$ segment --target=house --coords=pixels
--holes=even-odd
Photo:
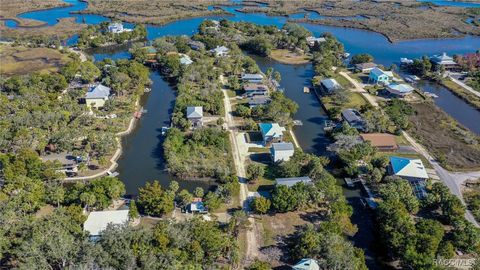
[[[390,158],[390,163],[388,169],[390,175],[395,175],[409,181],[410,185],[411,184],[415,194],[419,198],[424,198],[426,195],[425,184],[426,186],[426,181],[429,177],[423,163],[420,159],[414,159],[392,156]]]
[[[358,130],[365,130],[366,123],[359,112],[357,110],[353,109],[347,109],[343,111],[342,111],[341,115],[343,120],[345,121],[351,126],[357,129]]]
[[[103,107],[106,101],[108,100],[111,93],[111,88],[105,86],[101,84],[98,84],[98,85],[90,87],[85,96],[85,101],[87,106],[90,107],[99,108]]]
[[[390,94],[403,97],[413,92],[414,88],[411,86],[407,84],[391,83],[386,86],[386,89]]]
[[[376,67],[372,69],[369,74],[369,81],[374,83],[377,84],[388,84],[393,77],[393,73],[389,72],[386,72],[382,70],[377,67]]]
[[[193,63],[193,62],[189,56],[185,54],[179,54],[180,58],[180,64],[188,66],[189,65]]]
[[[268,88],[267,86],[263,84],[253,83],[248,83],[243,86],[246,96],[253,96],[257,95],[266,96],[268,93]]]
[[[443,54],[439,55],[435,55],[430,58],[430,61],[434,64],[438,66],[442,66],[446,69],[449,70],[454,69],[458,67],[456,62],[454,62],[452,57],[448,56],[445,52]]]
[[[331,79],[329,78],[321,81],[321,85],[326,92],[330,94],[336,91],[337,90],[341,90],[342,88],[342,87],[335,79]]]
[[[323,37],[319,37],[317,38],[313,36],[308,36],[310,37],[306,37],[307,44],[310,46],[314,46],[316,42],[319,43],[324,42],[327,40]]]
[[[253,108],[259,106],[268,104],[271,100],[268,96],[256,95],[253,96],[248,98],[248,103],[250,108]]]
[[[283,161],[287,161],[293,156],[294,152],[294,145],[291,143],[273,143],[271,148],[270,149],[272,159],[274,163]]]
[[[265,77],[261,74],[243,74],[241,77],[242,82],[247,83],[262,83],[264,78]]]
[[[203,43],[199,41],[191,41],[187,44],[191,47],[190,48],[197,51],[205,49],[205,47],[204,43]]]
[[[210,50],[210,52],[214,54],[217,57],[221,57],[228,56],[229,50],[227,47],[223,46],[218,46],[214,49]]]
[[[277,178],[275,179],[276,185],[283,185],[289,187],[291,187],[298,183],[310,184],[313,183],[311,179],[307,176],[303,177],[299,177],[283,178]]]
[[[194,198],[191,203],[187,206],[187,211],[191,213],[199,213],[201,214],[208,213],[208,211],[202,200],[202,198]]]
[[[90,237],[94,239],[98,238],[101,234],[101,232],[105,230],[109,224],[118,225],[126,225],[129,220],[129,210],[115,210],[111,211],[96,211],[92,212],[88,215],[87,219],[84,223],[84,231],[87,231],[90,235]]]
[[[118,23],[118,22],[116,23],[110,23],[108,26],[108,31],[111,33],[117,34],[119,33],[128,32],[132,31],[132,29],[124,28],[122,23]]]
[[[367,134],[360,134],[361,139],[365,142],[367,141],[371,143],[371,145],[380,151],[394,151],[398,150],[398,146],[395,139],[395,136],[390,134],[384,133],[369,133]]]
[[[277,123],[258,123],[259,127],[262,134],[263,142],[264,140],[265,145],[270,144],[268,143],[281,142],[283,139],[283,132],[287,131],[284,127],[282,127]]]
[[[365,63],[360,63],[355,65],[355,70],[358,72],[364,73],[368,73],[373,69],[377,67],[377,64],[376,64],[372,62],[369,62]]]
[[[198,107],[189,106],[191,107],[187,107],[187,118],[191,123],[193,127],[194,128],[201,127],[203,124],[203,107]]]
[[[294,270],[320,270],[320,268],[316,260],[307,258],[305,259],[303,259],[296,264],[291,268]]]

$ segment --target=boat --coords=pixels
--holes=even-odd
[[[165,136],[167,132],[170,128],[165,126],[161,128],[161,135],[164,136]]]
[[[144,90],[145,93],[147,93],[151,91],[151,88],[146,87]]]
[[[117,172],[113,172],[107,171],[108,178],[109,177],[116,177],[120,174]]]
[[[348,58],[350,55],[351,54],[347,52],[346,51],[343,55],[344,58]]]
[[[424,92],[425,95],[432,98],[438,98],[439,96],[434,93],[430,92]]]
[[[406,58],[400,58],[400,62],[402,65],[406,65],[411,64],[414,62],[412,59]]]
[[[310,88],[305,86],[304,85],[303,92],[306,93],[310,93]]]
[[[302,126],[303,124],[304,123],[300,120],[293,120],[293,125],[296,126]]]

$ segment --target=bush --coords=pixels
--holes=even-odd
[[[255,197],[251,202],[251,207],[254,212],[261,214],[266,214],[269,210],[271,206],[271,202],[269,199],[262,197]]]
[[[247,167],[247,177],[250,183],[251,182],[255,182],[264,176],[265,170],[264,166],[254,163],[253,164],[249,164]]]

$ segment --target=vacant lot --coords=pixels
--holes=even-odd
[[[466,169],[470,170],[480,168],[480,138],[465,128],[461,126],[454,120],[444,112],[431,103],[425,102],[426,103],[411,104],[417,113],[410,117],[412,125],[411,131],[416,138],[445,166],[450,169]]]
[[[94,13],[128,22],[137,23],[163,24],[177,20],[186,18],[225,14],[223,10],[214,9],[209,11],[208,6],[222,4],[229,4],[229,0],[209,0],[199,1],[177,0],[133,0],[129,1],[119,0],[88,0],[89,4],[87,9],[82,13]]]
[[[305,64],[309,62],[310,61],[310,57],[302,53],[299,53],[284,49],[278,49],[276,50],[272,50],[270,56],[273,59],[279,62],[287,64]]]
[[[48,72],[56,70],[60,66],[65,64],[69,59],[68,55],[63,54],[57,50],[48,48],[37,48],[15,47],[4,45],[0,47],[0,74],[8,76],[28,74],[34,72]]]

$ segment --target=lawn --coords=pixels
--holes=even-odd
[[[305,64],[309,62],[310,61],[310,57],[302,53],[299,53],[291,51],[284,49],[277,49],[271,51],[270,56],[273,59],[279,62],[287,64]]]
[[[331,111],[333,109],[337,107],[341,110],[349,108],[353,108],[360,109],[361,106],[368,104],[367,102],[360,93],[354,92],[346,92],[348,93],[349,101],[345,103],[340,105],[336,104],[335,100],[329,96],[325,96],[321,98],[321,101],[324,105],[327,110],[327,111]]]
[[[58,50],[47,48],[30,48],[18,46],[14,47],[8,45],[0,46],[0,74],[9,76],[29,74],[33,72],[52,72],[58,70],[59,67],[67,63],[70,59],[67,54],[63,54]]]

